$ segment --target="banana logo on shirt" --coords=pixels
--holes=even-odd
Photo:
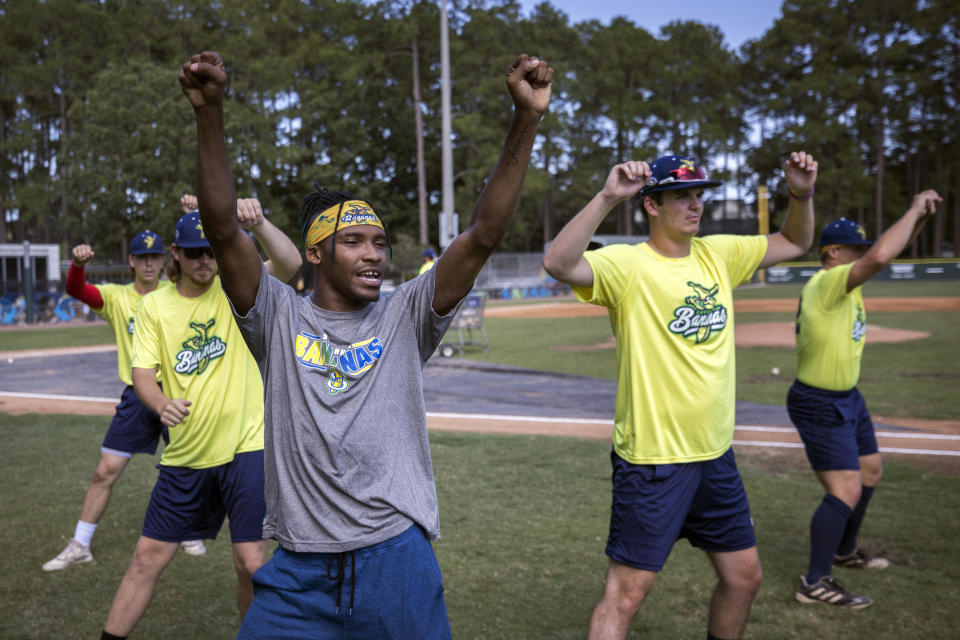
[[[227,345],[219,336],[208,336],[215,323],[215,319],[211,319],[205,323],[193,322],[188,325],[197,333],[181,343],[184,349],[177,353],[177,363],[174,368],[177,373],[184,374],[195,373],[199,375],[205,371],[212,360],[222,357],[226,353]]]
[[[712,332],[722,330],[727,324],[727,310],[723,305],[717,302],[716,297],[719,290],[719,284],[715,284],[710,288],[688,280],[687,284],[693,291],[694,295],[686,296],[684,300],[686,304],[676,308],[674,312],[674,320],[668,324],[668,329],[673,333],[685,338],[696,334],[695,344],[700,344],[708,340]]]
[[[381,358],[384,348],[378,337],[373,337],[345,346],[335,346],[329,340],[327,335],[317,336],[300,330],[295,340],[295,352],[298,362],[306,367],[328,373],[327,388],[330,393],[334,394],[346,391],[352,384],[346,376],[355,378],[370,369]]]
[[[851,337],[854,342],[859,342],[865,336],[867,327],[866,326],[863,307],[858,304],[857,315],[851,331]]]

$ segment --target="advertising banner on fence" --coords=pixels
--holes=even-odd
[[[872,281],[946,280],[960,279],[960,261],[953,260],[949,261],[928,261],[908,262],[900,261],[889,264]],[[803,283],[815,274],[820,268],[819,263],[810,262],[779,265],[765,269],[766,282],[770,284],[791,283]]]

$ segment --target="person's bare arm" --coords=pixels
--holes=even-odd
[[[262,263],[254,243],[243,230],[237,219],[235,190],[227,156],[223,116],[223,94],[227,79],[220,54],[213,52],[203,52],[192,56],[180,69],[179,81],[194,110],[197,126],[197,182],[199,210],[204,232],[212,247],[219,267],[223,288],[238,313],[244,315],[253,306],[259,286]]]
[[[787,215],[779,231],[768,235],[768,245],[766,253],[760,263],[759,268],[767,267],[803,256],[809,249],[813,242],[814,224],[813,192],[817,177],[818,165],[813,156],[803,151],[794,151],[783,165],[790,195],[790,202]]]
[[[855,262],[848,275],[847,290],[850,291],[866,282],[879,272],[902,252],[915,238],[927,220],[935,214],[937,206],[943,200],[935,190],[926,190],[914,196],[911,206],[898,221],[884,232],[867,252]]]
[[[633,196],[644,186],[651,176],[651,170],[648,163],[640,161],[631,161],[614,166],[611,170],[602,189],[561,231],[550,245],[543,259],[543,267],[548,274],[559,281],[576,286],[588,287],[593,285],[594,274],[588,262],[583,256],[593,235],[600,224],[619,203]]]
[[[261,204],[257,198],[245,198],[237,200],[237,211],[239,223],[243,228],[252,232],[262,247],[267,256],[268,260],[264,263],[268,273],[282,281],[286,282],[294,276],[302,264],[302,257],[300,251],[288,237],[265,217]]]
[[[500,159],[478,200],[470,220],[465,229],[447,248],[436,262],[436,281],[433,300],[433,310],[444,316],[470,291],[479,272],[504,235],[514,215],[528,164],[536,132],[550,100],[553,71],[545,61],[522,54],[516,58],[508,70],[507,83],[515,108],[514,118]]]
[[[162,423],[169,427],[177,426],[190,412],[188,408],[192,403],[182,398],[172,399],[164,395],[162,390],[156,380],[156,369],[132,367],[133,388],[137,396],[144,405],[159,415]]]

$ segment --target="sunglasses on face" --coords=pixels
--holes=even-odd
[[[679,181],[698,180],[702,180],[706,179],[706,173],[702,166],[696,166],[694,169],[684,166],[668,172],[670,176]]]
[[[191,247],[191,248],[182,248],[183,255],[188,259],[195,260],[199,259],[202,255],[206,255],[207,257],[212,259],[214,256],[211,247]]]

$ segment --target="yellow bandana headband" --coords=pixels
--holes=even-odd
[[[320,213],[312,223],[306,235],[306,246],[317,244],[333,234],[334,230],[359,225],[371,225],[384,229],[382,222],[369,204],[360,200],[350,200],[340,204],[335,205]],[[339,211],[339,224],[337,221]]]

